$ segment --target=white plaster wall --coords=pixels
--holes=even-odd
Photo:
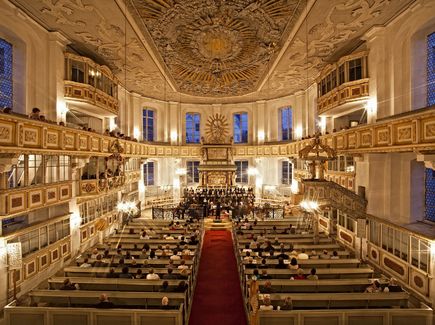
[[[435,31],[435,2],[430,0],[419,0],[411,8],[397,17],[385,27],[373,27],[365,36],[369,53],[368,59],[370,80],[369,85],[370,97],[375,99],[377,103],[377,119],[397,114],[426,106],[426,50],[425,39],[427,35]]]

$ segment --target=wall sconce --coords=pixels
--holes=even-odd
[[[136,126],[133,131],[134,138],[137,139],[140,137],[140,132],[138,128]]]
[[[258,189],[262,187],[262,182],[263,184],[262,177],[256,177],[256,181],[255,182],[256,188],[258,188]]]
[[[366,105],[366,109],[368,113],[368,114],[373,115],[377,112],[377,102],[374,98],[370,98],[367,102]]]
[[[319,206],[317,201],[309,200],[304,200],[300,202],[300,207],[304,210],[308,212],[313,212],[319,209]]]
[[[175,189],[179,189],[180,187],[180,182],[179,178],[174,178],[173,181],[173,186]]]
[[[257,175],[259,174],[258,169],[253,167],[249,167],[247,170],[248,175],[253,176]]]
[[[265,132],[263,131],[258,131],[257,138],[257,139],[259,142],[263,142],[265,139]]]
[[[318,126],[322,134],[324,134],[326,130],[326,118],[325,116],[321,116],[319,121],[318,122]]]
[[[170,138],[172,142],[176,142],[178,138],[178,136],[177,131],[173,130],[175,131],[171,131],[170,136]]]
[[[291,191],[293,194],[297,194],[299,191],[299,186],[298,181],[293,179],[292,181],[291,188],[290,186]]]
[[[297,126],[295,129],[295,135],[296,139],[301,139],[303,134],[303,131],[301,126]]]
[[[187,173],[187,169],[185,168],[177,168],[175,172],[175,174],[180,176],[188,174]]]

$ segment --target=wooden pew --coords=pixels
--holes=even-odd
[[[142,265],[146,262],[147,267],[153,267],[157,268],[161,267],[165,267],[169,264],[170,258],[160,258],[158,259],[135,259],[136,263]],[[107,264],[107,266],[117,267],[119,263],[120,258],[110,259],[102,258],[102,262]],[[191,268],[194,263],[194,260],[184,260],[186,265]],[[132,265],[133,259],[127,259],[123,262],[125,262],[126,266]],[[176,260],[172,263],[177,266],[181,264],[181,260]],[[79,258],[75,261],[78,263],[83,263],[85,258]],[[96,259],[88,259],[88,263],[92,263],[96,261]],[[137,268],[138,267],[132,267]]]
[[[341,268],[345,267],[350,268],[358,268],[362,262],[358,259],[350,258],[348,259],[298,259],[298,265],[302,268],[310,268],[308,269],[315,268]],[[278,264],[278,259],[266,259],[267,265],[270,265],[271,268]],[[242,261],[243,264],[249,264],[245,261]],[[289,264],[289,260],[283,262],[286,262]],[[258,265],[258,260],[257,263]]]
[[[115,307],[122,307],[157,308],[161,306],[161,301],[164,296],[169,297],[169,306],[178,307],[186,303],[186,293],[164,292],[132,292],[110,291],[104,291],[108,296],[110,301],[114,303]],[[98,302],[101,291],[73,290],[66,291],[64,290],[34,290],[29,293],[31,301],[31,305],[36,304],[48,304],[51,306],[69,307],[76,306],[80,307],[87,306],[95,306]]]
[[[281,304],[286,297],[291,297],[294,309],[317,309],[321,308],[325,309],[344,308],[387,308],[396,307],[407,308],[409,295],[407,292],[393,292],[391,293],[294,293],[290,294],[282,293],[278,294],[274,293],[270,294],[272,304],[277,305]],[[260,302],[265,295],[259,295]]]
[[[285,279],[257,280],[260,287],[260,292],[263,293],[265,282],[269,281],[272,286],[272,290],[276,293],[291,293],[325,292],[364,292],[367,287],[373,283],[373,279],[362,278],[360,279],[330,279],[308,280],[300,280],[302,281]],[[389,282],[385,280],[377,280],[383,285]]]
[[[368,278],[372,276],[374,272],[370,267],[361,267],[359,268],[320,268],[317,270],[317,274],[320,279],[338,279],[361,278]],[[270,268],[265,270],[267,270],[267,274],[271,276],[275,279],[288,279],[292,276],[297,275],[297,270],[279,269]],[[247,269],[243,266],[244,274],[249,275],[253,274],[254,269]],[[304,269],[304,274],[308,275],[310,271],[309,267]],[[261,276],[262,270],[259,270]],[[299,281],[305,281],[304,279]]]
[[[332,244],[328,243],[322,244],[302,243],[297,243],[293,245],[293,249],[294,249],[299,252],[301,249],[305,249],[307,253],[311,252],[311,250],[315,250],[320,253],[321,252],[325,249],[328,250],[342,250],[346,249],[338,244]],[[238,246],[239,249],[244,249],[246,243],[243,244],[239,243]],[[279,250],[281,246],[277,245],[271,245],[276,249],[274,250]],[[288,248],[288,244],[284,247]]]
[[[354,254],[350,252],[345,250],[335,250],[340,258],[341,259],[346,258],[350,258]],[[246,252],[241,251],[244,249],[240,248],[239,250],[240,252],[240,256],[242,257],[246,256]],[[266,257],[270,255],[269,252],[262,252],[262,257]],[[254,256],[252,257],[258,256],[258,252],[250,252],[250,256]],[[290,256],[291,250],[287,249],[283,251]],[[332,254],[334,250],[330,249],[326,251],[328,251],[329,256],[332,256]],[[323,250],[319,251],[316,251],[317,255],[321,255],[323,252]],[[281,250],[275,250],[275,255],[279,254]],[[312,253],[310,252],[312,251],[305,252],[309,254]]]
[[[292,244],[294,244],[292,245],[304,243],[311,244],[315,243],[313,237],[309,237],[305,238],[295,237],[297,238],[280,239],[279,242],[287,245]],[[327,243],[331,243],[334,241],[330,238],[326,237],[320,237],[318,243],[320,244]],[[253,241],[249,239],[241,239],[239,240],[238,241],[239,245],[244,245],[249,244]],[[273,246],[274,245],[273,243],[275,239],[270,237],[269,241],[272,241]],[[263,241],[262,241],[258,243],[265,242],[265,240]]]
[[[142,292],[159,292],[164,281],[167,281],[170,289],[175,289],[182,280],[155,280],[133,279],[107,278],[79,277],[55,277],[48,279],[49,289],[54,290],[59,290],[65,279],[69,279],[71,283],[78,284],[80,289],[80,290],[99,291],[128,291],[133,292],[137,291]]]

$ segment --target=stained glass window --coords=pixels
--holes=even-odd
[[[146,186],[150,186],[155,185],[155,178],[154,180],[155,169],[154,162],[148,162],[144,164],[144,185]]]
[[[200,114],[198,113],[186,113],[186,143],[200,143]]]
[[[13,49],[12,44],[0,38],[0,107],[13,107]]]
[[[199,161],[187,161],[187,183],[199,183],[199,173],[198,169],[199,165]]]
[[[427,36],[427,93],[427,98],[428,106],[435,105],[435,32]]]
[[[154,133],[155,115],[153,110],[149,109],[144,109],[143,112],[143,140],[146,141],[154,141]]]
[[[435,170],[429,169],[431,168],[426,168],[425,175],[425,207],[426,217],[427,219],[435,222]]]
[[[248,183],[248,172],[247,174],[248,166],[248,161],[235,161],[236,167],[236,183]]]
[[[233,115],[233,127],[234,139],[234,143],[247,143],[248,141],[248,115],[245,111],[244,113],[237,113]]]
[[[292,140],[292,110],[290,107],[286,108],[281,109],[281,136],[283,141],[288,140]]]

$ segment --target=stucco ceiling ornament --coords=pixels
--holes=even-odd
[[[267,68],[269,61],[277,50],[286,27],[293,24],[302,11],[300,1],[294,0],[259,1],[247,0],[207,1],[199,0],[179,1],[131,0],[132,10],[136,14],[135,18],[143,24],[153,39],[180,91],[194,95],[207,96],[230,96],[243,94],[253,90]]]

